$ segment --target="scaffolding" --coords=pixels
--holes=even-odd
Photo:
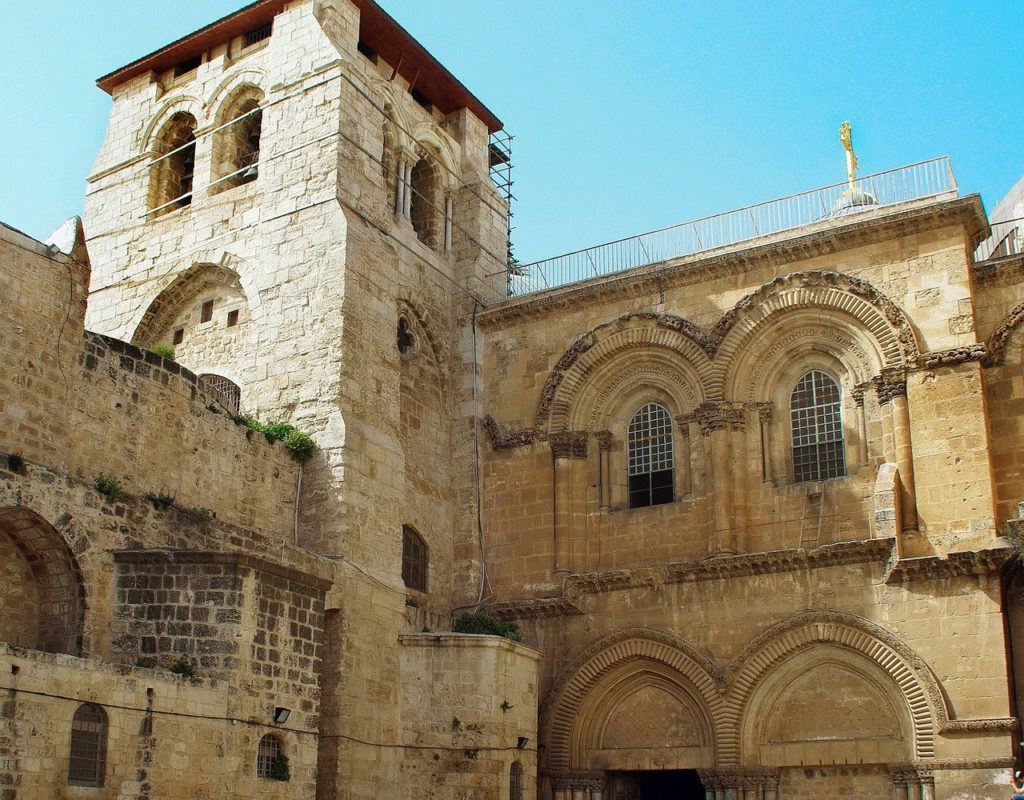
[[[507,215],[507,238],[506,242],[507,274],[510,278],[519,272],[519,263],[515,256],[512,242],[513,220],[513,202],[515,198],[512,192],[513,181],[513,171],[511,144],[514,137],[505,131],[501,130],[491,134],[489,141],[489,170],[491,180],[506,203]]]

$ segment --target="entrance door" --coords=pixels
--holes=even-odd
[[[696,770],[666,770],[661,771],[609,772],[609,800],[705,800],[706,794]]]

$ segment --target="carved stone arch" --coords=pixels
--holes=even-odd
[[[229,73],[210,94],[204,105],[204,109],[208,118],[215,119],[219,116],[220,111],[238,91],[250,86],[256,89],[265,97],[267,93],[266,87],[269,82],[266,73],[261,69],[250,67],[245,69]]]
[[[741,764],[741,729],[753,693],[771,672],[796,653],[824,644],[856,652],[867,658],[889,677],[905,703],[912,730],[914,759],[934,758],[936,732],[948,719],[948,712],[937,680],[922,659],[892,633],[862,618],[847,613],[822,611],[799,614],[770,628],[751,640],[733,660],[727,671],[729,686],[726,704],[728,717],[734,724],[723,732],[719,744],[719,756],[723,764]]]
[[[456,188],[458,172],[456,168],[457,159],[453,150],[444,134],[433,123],[421,122],[412,130],[412,138],[421,156],[426,155],[436,160],[440,167],[440,175],[442,190],[449,191]]]
[[[154,155],[157,141],[164,127],[175,115],[183,112],[191,115],[196,121],[196,130],[201,130],[208,122],[204,104],[199,98],[189,95],[178,95],[163,103],[144,128],[140,140],[140,156]]]
[[[669,314],[632,313],[597,327],[577,340],[564,352],[550,372],[539,401],[535,426],[540,434],[567,430],[575,408],[585,387],[590,385],[590,376],[609,362],[631,351],[635,353],[641,348],[657,349],[673,353],[682,369],[694,377],[694,390],[702,402],[706,395],[705,385],[712,368],[708,353],[712,343],[701,329],[687,320]]]
[[[157,295],[146,309],[131,338],[131,343],[141,347],[152,343],[151,338],[171,323],[184,304],[209,287],[221,285],[230,287],[243,295],[248,303],[251,295],[244,290],[239,273],[225,264],[197,262],[187,269],[177,274]],[[230,264],[239,259],[224,259]]]
[[[373,84],[373,88],[386,121],[391,125],[395,137],[394,146],[396,151],[411,151],[414,143],[411,134],[413,125],[403,111],[401,102],[396,99],[396,90],[394,84],[385,80],[376,80]]]
[[[718,731],[726,725],[725,708],[721,692],[722,674],[709,653],[666,633],[642,628],[634,628],[620,631],[600,639],[585,650],[563,670],[550,691],[541,710],[540,730],[549,771],[586,768],[586,764],[577,763],[581,731],[592,725],[593,720],[581,719],[580,711],[594,711],[594,704],[587,705],[588,698],[609,677],[618,684],[631,673],[655,674],[674,683],[678,690],[685,691],[697,702],[710,729],[708,733],[713,748],[718,737]]]
[[[861,330],[868,340],[873,342],[883,367],[905,367],[914,364],[919,354],[916,337],[910,322],[899,307],[867,281],[838,273],[823,271],[819,272],[798,272],[776,278],[742,299],[718,321],[712,335],[717,344],[715,350],[715,369],[710,388],[716,397],[723,396],[736,357],[759,331],[785,314],[804,309],[827,310],[838,318],[851,320],[851,330]]]
[[[39,514],[24,506],[0,507],[0,537],[11,541],[31,573],[36,603],[35,609],[38,627],[33,640],[28,646],[42,651],[75,655],[81,655],[86,598],[85,586],[77,559],[62,535]]]
[[[1007,362],[1018,363],[1024,361],[1024,300],[1014,307],[1000,323],[986,341],[986,349],[985,362],[986,366],[996,366]]]

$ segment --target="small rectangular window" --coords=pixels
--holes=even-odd
[[[227,327],[232,327],[237,325],[239,316],[239,312],[237,309],[228,312],[227,317]]]
[[[214,304],[214,300],[210,300],[203,303],[201,309],[201,322],[208,322],[212,320]]]
[[[176,329],[173,333],[173,344],[178,345],[183,342],[184,334],[184,329]]]
[[[360,39],[357,44],[357,51],[372,62],[377,64],[377,53],[368,45]]]
[[[174,78],[180,77],[198,68],[202,61],[202,56],[201,54],[181,62],[174,67]]]
[[[420,105],[428,110],[433,107],[431,100],[424,94],[415,88],[410,90],[410,93],[413,99]]]
[[[270,22],[246,32],[243,36],[243,49],[251,46],[270,37],[272,33],[273,22]]]

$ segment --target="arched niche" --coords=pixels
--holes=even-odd
[[[720,676],[709,655],[667,634],[643,629],[630,629],[605,637],[586,650],[565,669],[549,695],[541,714],[541,737],[545,744],[549,770],[635,769],[654,764],[666,769],[687,769],[714,765],[718,729],[723,724]],[[664,736],[669,744],[657,742]]]
[[[20,506],[0,507],[0,556],[3,560],[3,580],[0,584],[0,639],[22,646],[49,652],[79,655],[81,651],[85,603],[85,590],[77,560],[60,533],[35,512]]]

